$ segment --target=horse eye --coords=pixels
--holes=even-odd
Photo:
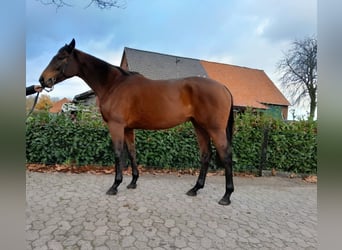
[[[66,57],[67,56],[63,55],[58,54],[57,57],[58,60],[64,60]]]
[[[63,61],[61,62],[62,61],[58,61],[58,63],[56,65],[56,70],[59,71],[61,70],[63,65],[64,65]]]
[[[64,51],[59,52],[56,56],[56,58],[59,60],[63,60],[67,58],[68,57],[68,53],[67,55]]]

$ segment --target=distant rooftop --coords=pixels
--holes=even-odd
[[[175,56],[153,52],[145,51],[124,47],[124,56],[126,56],[128,69],[132,71],[136,71],[151,79],[162,79],[181,78],[191,76],[197,76],[208,77],[206,72],[200,63],[198,59],[187,58],[183,57]]]

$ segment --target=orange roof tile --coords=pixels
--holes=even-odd
[[[262,104],[272,104],[286,106],[291,105],[288,101],[270,79],[263,70],[254,69],[243,67],[201,60],[201,64],[205,69],[209,77],[226,85],[233,95],[234,101],[234,106],[250,107],[266,109],[268,107]]]
[[[54,103],[53,105],[49,110],[49,112],[53,113],[57,113],[61,111],[62,107],[62,106],[64,103],[68,103],[72,101],[68,100],[70,99],[64,98]]]

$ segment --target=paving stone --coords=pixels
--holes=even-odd
[[[136,239],[135,237],[131,236],[125,236],[122,240],[122,247],[124,248],[131,247],[133,246]]]
[[[216,228],[216,233],[218,237],[225,238],[226,236],[226,231],[220,228],[218,228],[217,230]]]
[[[202,238],[201,241],[201,246],[205,248],[206,249],[211,249],[212,244],[212,240],[208,238]]]
[[[39,231],[37,230],[27,230],[26,233],[26,240],[32,241],[39,238]]]
[[[169,228],[171,228],[175,226],[175,221],[172,219],[167,219],[165,222],[165,226]]]
[[[96,236],[92,243],[93,243],[93,245],[97,247],[97,246],[101,246],[105,244],[105,243],[109,238],[109,237],[105,235],[100,235],[102,236]]]
[[[124,227],[128,226],[131,222],[132,221],[128,218],[124,218],[126,219],[122,219],[119,223],[119,226]]]
[[[95,236],[93,231],[85,230],[81,232],[82,239],[85,239],[87,241],[91,241],[95,239]]]
[[[43,230],[45,227],[43,222],[39,220],[35,221],[32,222],[32,227],[30,227],[34,230]]]
[[[139,249],[150,249],[150,248],[147,244],[147,242],[142,241],[138,240],[134,242],[134,246],[138,248]]]
[[[93,249],[98,250],[111,250],[106,246],[97,246]]]
[[[60,230],[64,230],[66,231],[70,229],[71,227],[70,222],[66,221],[60,221],[58,224]]]
[[[148,242],[148,237],[143,233],[145,232],[141,232],[133,231],[133,236],[139,241],[144,242]]]
[[[52,250],[63,250],[63,245],[59,242],[55,240],[51,240],[53,241],[49,241],[48,244],[48,248]]]
[[[74,235],[70,235],[66,240],[64,240],[62,244],[64,244],[62,245],[66,247],[69,246],[75,246],[80,239],[81,239],[81,237],[79,234],[78,236]]]
[[[105,234],[108,229],[108,227],[106,226],[100,226],[99,228],[98,226],[94,232],[95,237],[96,236],[105,235]]]
[[[137,189],[129,190],[124,187],[130,183],[130,177],[125,175],[117,196],[109,196],[104,193],[112,183],[113,176],[105,175],[26,172],[27,205],[26,210],[26,249],[82,249],[123,249],[127,250],[154,249],[194,249],[198,250],[205,249],[317,249],[317,185],[305,183],[299,180],[275,177],[245,178],[235,177],[235,191],[232,196],[232,205],[220,207],[217,203],[224,191],[224,176],[208,176],[205,188],[195,197],[189,197],[184,194],[195,182],[197,177],[193,176],[158,175],[142,174],[139,180]]]
[[[184,237],[177,237],[176,236],[175,241],[174,243],[177,248],[183,248],[187,246],[187,239]]]
[[[151,238],[155,236],[157,231],[157,229],[153,227],[148,227],[144,233],[148,238]]]
[[[151,237],[148,242],[148,246],[152,248],[155,248],[159,246],[161,240],[159,239],[161,238],[155,237]]]
[[[87,230],[95,230],[96,228],[93,222],[83,222],[84,229]]]
[[[174,227],[172,228],[171,228],[169,233],[171,237],[175,237],[179,235],[181,231],[179,228],[175,227]]]
[[[122,236],[126,236],[131,235],[132,231],[133,233],[133,228],[129,226],[124,228],[120,231],[120,235]]]
[[[77,246],[81,249],[79,250],[92,250],[93,248],[93,247],[90,242],[91,241],[84,240],[80,240],[77,242]]]
[[[110,249],[121,249],[120,242],[112,240],[107,240],[105,243],[106,246]]]
[[[48,247],[46,245],[42,245],[42,246],[35,247],[32,249],[37,250],[48,250]]]

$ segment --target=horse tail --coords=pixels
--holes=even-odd
[[[233,130],[234,126],[234,122],[233,103],[233,98],[231,94],[230,94],[231,98],[231,104],[230,111],[227,122],[226,131],[227,145],[228,151],[230,151],[231,153],[232,148]],[[218,152],[216,150],[216,157],[215,164],[216,162],[216,167],[220,168],[224,167],[224,166],[220,159]],[[226,88],[229,94],[229,90]]]
[[[230,112],[228,118],[226,129],[227,147],[227,152],[231,161],[232,161],[232,144],[233,134],[234,122],[233,103],[233,98],[231,95],[231,103]],[[216,152],[216,165],[220,168],[224,167],[224,165],[222,161],[220,159],[217,150]]]
[[[227,139],[228,145],[228,147],[231,147],[232,143],[233,136],[234,120],[233,103],[233,98],[231,95],[231,106],[229,115],[227,123],[226,132]]]

